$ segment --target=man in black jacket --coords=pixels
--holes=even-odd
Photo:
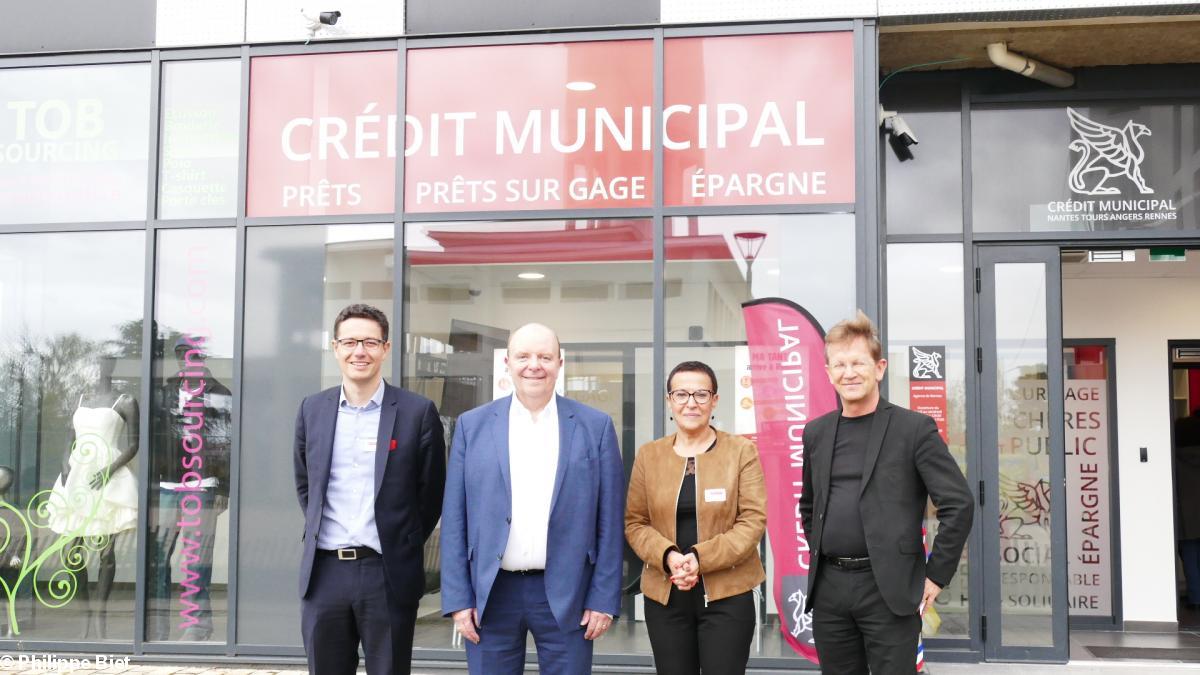
[[[826,369],[841,401],[841,409],[812,420],[804,430],[805,457],[800,511],[812,554],[806,609],[813,611],[813,632],[822,672],[840,675],[914,673],[921,616],[954,574],[972,524],[974,502],[967,484],[931,418],[891,404],[880,398],[879,387],[887,367],[874,326],[861,311],[855,319],[836,324],[826,336]],[[936,504],[939,528],[927,563],[923,548],[922,523],[929,497]]]

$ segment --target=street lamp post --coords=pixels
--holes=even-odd
[[[733,236],[740,252],[746,261],[746,282],[749,293],[753,298],[752,275],[752,266],[764,243],[766,234],[762,232],[745,231],[747,232],[736,232]]]

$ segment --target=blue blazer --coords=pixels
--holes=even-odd
[[[577,630],[585,608],[618,616],[620,606],[623,542],[624,469],[613,422],[605,413],[566,398],[557,397],[560,443],[548,533],[545,584],[551,611],[563,632]],[[442,610],[445,615],[467,608],[477,608],[481,622],[486,613],[490,594],[509,536],[512,500],[508,442],[511,395],[473,409],[459,417],[452,442],[441,524],[441,584]]]
[[[375,521],[380,541],[389,601],[400,606],[415,606],[424,592],[423,544],[436,525],[440,515],[445,473],[444,428],[434,404],[425,398],[385,383],[375,455],[374,490]],[[301,404],[296,421],[294,451],[295,481],[298,499],[305,518],[299,585],[300,598],[306,597],[309,590],[317,539],[330,472],[340,389],[340,385],[307,397]]]

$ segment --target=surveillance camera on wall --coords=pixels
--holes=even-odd
[[[341,15],[341,11],[329,11],[321,12],[315,17],[306,13],[304,9],[300,9],[301,13],[305,21],[310,41],[322,27],[336,25]]]
[[[914,159],[914,155],[911,150],[911,146],[919,144],[915,134],[903,119],[898,112],[884,110],[880,105],[880,126],[888,135],[888,141],[900,162]]]

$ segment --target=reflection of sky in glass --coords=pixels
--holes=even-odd
[[[964,324],[963,302],[963,253],[961,243],[937,243],[933,244],[892,244],[887,247],[888,304],[887,333],[889,341],[925,341],[940,338],[961,342]]]
[[[891,234],[955,233],[962,231],[961,176],[962,170],[960,112],[956,110],[947,112],[903,112],[902,116],[912,129],[919,142],[913,149],[915,159],[901,163],[889,147],[882,148],[886,158],[886,185],[887,231]]]
[[[738,232],[761,232],[766,234],[752,268],[752,298],[781,297],[797,303],[813,314],[825,329],[854,313],[855,303],[854,217],[848,214],[814,214],[810,215],[772,215],[701,217],[698,223],[698,236],[723,236],[733,261],[744,278],[746,270],[745,260],[734,237]],[[686,233],[686,218],[673,218],[670,225],[673,233]]]
[[[161,230],[157,255],[155,317],[159,333],[197,329],[207,326],[209,330],[208,353],[211,357],[232,358],[234,337],[234,293],[236,250],[236,234],[234,228],[206,229]]]
[[[11,106],[3,112],[6,123],[0,126],[0,145],[23,157],[8,156],[0,166],[0,222],[17,224],[55,222],[139,220],[145,217],[148,150],[150,71],[149,63],[0,69],[0,99]],[[34,105],[18,114],[14,104]],[[24,124],[17,123],[17,114],[23,115]],[[58,160],[45,161],[51,152]]]
[[[162,84],[162,159],[160,167],[159,212],[162,218],[203,218],[232,217],[236,215],[237,171],[238,166],[241,63],[236,59],[163,63]]]
[[[390,224],[369,224],[365,225],[342,225],[326,228],[326,243],[331,244],[351,242],[391,240],[394,234],[394,226]]]
[[[1044,371],[1046,358],[1045,266],[1041,263],[1007,263],[995,265],[996,307],[996,337],[1001,357],[1014,367],[1040,364]],[[1019,372],[1005,372],[1005,377],[1017,377]]]
[[[142,314],[144,263],[144,231],[69,233],[6,235],[0,240],[0,310],[0,340],[10,342],[26,332],[35,338],[44,339],[50,336],[78,332],[93,340],[117,339],[119,324],[140,318]]]

